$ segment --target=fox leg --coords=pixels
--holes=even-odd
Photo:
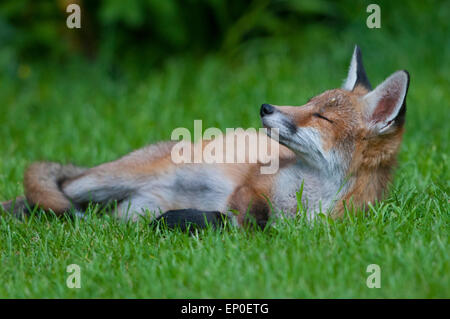
[[[96,203],[102,206],[108,206],[115,217],[126,220],[130,219],[136,221],[140,215],[144,214],[148,211],[156,211],[160,205],[158,199],[150,194],[141,195],[142,190],[145,186],[153,183],[157,176],[144,174],[134,174],[118,163],[110,163],[91,169],[76,178],[65,181],[61,188],[62,192],[73,202],[75,207],[85,207],[89,203]]]
[[[243,185],[237,188],[231,195],[228,202],[229,211],[228,213],[216,211],[209,211],[194,209],[184,209],[170,210],[159,216],[153,223],[160,221],[164,221],[169,228],[179,228],[183,231],[187,229],[191,230],[190,226],[198,228],[206,228],[208,224],[215,228],[223,227],[226,220],[233,226],[248,226],[255,225],[262,229],[265,228],[270,217],[270,208],[266,199],[262,195],[262,190],[256,190],[248,186]],[[230,212],[232,209],[240,213],[236,216]]]
[[[68,199],[76,205],[83,205],[91,202],[103,204],[109,204],[115,201],[119,202],[131,195],[136,189],[132,182],[123,177],[105,174],[99,174],[94,168],[73,179],[67,180],[62,184],[61,190]]]
[[[269,204],[266,199],[260,194],[264,194],[264,191],[260,190],[256,190],[248,186],[243,185],[243,186],[237,188],[230,197],[229,206],[232,209],[239,212],[237,219],[237,223],[242,226],[252,225],[254,224],[263,229],[265,228],[269,220],[271,212]]]
[[[153,196],[149,195],[143,196],[137,192],[125,200],[124,200],[117,206],[117,210],[113,212],[116,217],[123,220],[129,220],[136,221],[142,216],[150,214],[151,219],[155,219],[161,215],[161,209],[164,208],[159,199]]]
[[[183,231],[189,229],[191,232],[195,227],[202,228],[206,228],[208,224],[215,228],[219,228],[224,226],[224,222],[229,218],[224,214],[217,211],[202,211],[194,209],[180,209],[178,210],[171,210],[164,213],[151,223],[152,224],[159,222],[164,221],[168,228],[175,228],[179,227]]]
[[[160,194],[157,194],[159,188],[168,188],[164,181],[175,168],[170,156],[172,147],[177,143],[174,142],[163,142],[154,144],[133,152],[117,160],[89,169],[73,179],[68,179],[62,183],[61,190],[74,204],[80,204],[92,202],[106,205],[117,202],[116,216],[123,219],[131,219],[136,220],[138,216],[143,214],[147,211],[158,213],[159,209],[164,209],[167,205]]]

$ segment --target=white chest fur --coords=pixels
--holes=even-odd
[[[301,203],[306,210],[309,218],[313,218],[317,214],[321,212],[327,214],[334,204],[337,199],[342,196],[343,188],[343,180],[339,174],[328,174],[302,164],[300,161],[296,163],[280,170],[273,187],[272,194],[272,203],[276,213],[282,213],[291,217],[296,214],[298,207],[298,198],[301,198]],[[300,191],[303,185],[303,190],[300,196]]]

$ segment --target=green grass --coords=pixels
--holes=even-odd
[[[51,65],[22,65],[19,73],[2,73],[0,79],[0,200],[7,200],[23,193],[22,176],[27,163],[42,159],[91,166],[113,159],[152,142],[169,139],[172,130],[180,126],[192,129],[194,119],[203,119],[203,127],[260,127],[258,111],[260,103],[301,105],[310,97],[327,89],[339,86],[346,74],[353,44],[358,43],[362,48],[366,68],[373,85],[377,84],[397,69],[407,69],[411,74],[405,137],[394,182],[387,200],[372,207],[370,216],[331,221],[319,220],[312,225],[300,219],[260,232],[231,229],[222,232],[207,230],[194,236],[152,228],[145,223],[130,224],[118,222],[106,216],[92,216],[82,221],[36,216],[22,222],[5,215],[0,218],[0,298],[129,297],[162,298],[170,297],[287,298],[450,297],[449,236],[449,157],[450,45],[448,39],[448,8],[443,7],[438,17],[418,15],[409,24],[392,29],[387,18],[381,31],[352,26],[337,33],[316,25],[296,38],[271,39],[249,42],[233,55],[211,54],[202,58],[183,56],[170,59],[161,67],[140,78],[125,72],[112,75],[96,64],[70,63],[57,68]],[[82,289],[66,288],[66,266],[77,263],[81,267]],[[382,272],[380,289],[369,289],[366,285],[368,264],[379,264]]]

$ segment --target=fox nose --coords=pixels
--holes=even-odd
[[[272,105],[268,104],[262,104],[260,111],[260,116],[262,117],[266,115],[272,114],[274,111],[274,107]]]

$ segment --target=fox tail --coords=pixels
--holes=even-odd
[[[10,212],[16,215],[27,213],[29,208],[36,206],[45,210],[51,210],[56,214],[61,214],[72,208],[72,203],[62,191],[61,186],[63,182],[79,176],[84,173],[87,169],[69,164],[70,165],[63,165],[58,163],[48,162],[38,162],[30,165],[25,171],[24,182],[25,196],[20,197],[6,202],[0,203],[0,205],[5,211]]]

